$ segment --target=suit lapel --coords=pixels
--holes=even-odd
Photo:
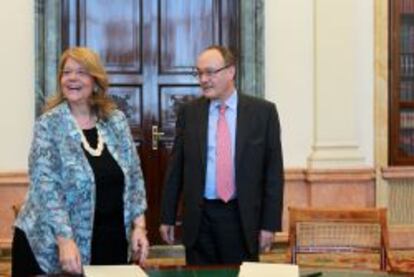
[[[248,102],[245,96],[241,94],[238,95],[237,115],[236,138],[235,166],[236,173],[239,166],[240,159],[246,142],[249,126],[248,122],[250,117],[251,117]]]
[[[206,162],[207,141],[208,139],[207,135],[208,123],[208,121],[209,101],[203,97],[202,99],[201,97],[199,107],[197,107],[198,118],[200,123],[198,126],[198,135],[199,135],[198,139],[200,147],[200,155],[202,163],[203,172],[203,176],[205,176]]]

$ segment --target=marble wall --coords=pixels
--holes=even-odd
[[[375,201],[376,196],[375,185],[377,181],[375,177],[375,171],[370,168],[331,170],[310,170],[289,168],[285,172],[285,185],[283,219],[283,231],[277,234],[277,239],[281,241],[287,241],[288,217],[288,206],[307,207],[365,208],[378,206]],[[408,168],[404,170],[400,169],[385,168],[381,174],[381,178],[388,181],[392,187],[389,194],[389,201],[388,214],[391,246],[395,248],[414,248],[414,218],[411,211],[411,205],[414,194],[413,190],[414,168]],[[12,235],[12,226],[14,219],[13,206],[21,204],[24,200],[28,185],[28,179],[25,172],[19,173],[0,173],[0,248],[9,247]]]
[[[373,171],[369,169],[347,170],[316,170],[292,169],[287,169],[285,173],[285,198],[283,220],[283,231],[280,235],[283,240],[287,238],[286,233],[288,225],[288,218],[287,209],[289,206],[312,207],[375,207],[375,183]],[[25,173],[0,174],[0,241],[3,246],[9,244],[12,234],[12,224],[14,219],[13,206],[22,203],[28,186],[28,180]]]
[[[14,205],[22,203],[26,194],[28,183],[28,178],[26,173],[20,172],[22,173],[1,173],[0,176],[0,248],[9,247],[12,234],[12,225],[14,221],[14,214],[13,207]]]

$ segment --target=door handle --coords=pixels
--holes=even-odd
[[[158,145],[159,141],[164,134],[165,134],[164,132],[160,132],[157,125],[153,125],[152,128],[152,150],[158,150]]]

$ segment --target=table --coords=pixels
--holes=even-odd
[[[212,277],[237,277],[238,273],[238,267],[234,266],[226,267],[221,267],[174,267],[154,269],[145,269],[145,270],[149,277]],[[405,276],[398,274],[390,274],[386,272],[349,270],[343,269],[344,270],[336,269],[316,269],[304,268],[300,270],[300,276],[303,277],[372,277],[376,276],[378,277],[401,276]],[[318,275],[314,273],[321,273]]]
[[[181,266],[176,267],[168,266],[170,267],[150,268],[144,269],[149,277],[237,277],[238,273],[238,266],[199,266],[195,267]],[[318,269],[302,268],[300,271],[300,277],[374,277],[407,276],[409,275],[397,274],[391,274],[386,272],[372,271],[364,271],[340,269]],[[74,277],[74,275],[59,274],[57,275],[47,275],[49,277],[51,276],[56,277]],[[314,273],[322,273],[318,275]],[[46,277],[46,275],[41,276]]]

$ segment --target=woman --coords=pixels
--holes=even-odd
[[[29,160],[30,186],[26,201],[16,220],[12,249],[12,276],[24,276],[36,274],[65,272],[78,274],[82,272],[82,264],[126,264],[129,258],[142,263],[147,256],[149,246],[146,234],[144,212],[147,206],[142,173],[140,169],[140,162],[132,139],[127,121],[123,113],[115,108],[115,103],[107,96],[108,77],[97,55],[87,48],[77,47],[66,50],[60,58],[57,95],[47,103],[44,114],[39,117],[35,124],[34,133]]]

